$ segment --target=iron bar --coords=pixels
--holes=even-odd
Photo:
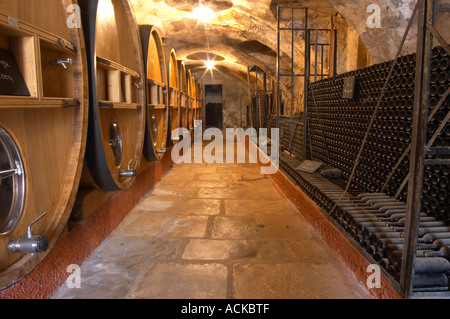
[[[248,84],[248,88],[249,88],[248,92],[249,98],[249,102],[248,117],[249,123],[248,123],[250,128],[253,127],[252,112],[252,101],[251,80],[250,71],[251,67],[249,65],[247,74]]]
[[[416,245],[418,237],[419,219],[422,201],[424,161],[424,146],[426,138],[426,131],[428,112],[428,91],[429,82],[428,80],[431,61],[431,39],[427,36],[426,25],[426,21],[431,18],[430,13],[428,0],[419,0],[417,4],[418,8],[418,29],[416,59],[416,70],[414,100],[412,130],[412,141],[410,159],[410,174],[408,190],[407,210],[408,214],[405,225],[405,236],[402,259],[400,282],[401,293],[408,299],[412,293],[413,283],[413,278],[415,274]]]
[[[277,107],[277,123],[276,121],[277,128],[280,128],[280,112],[281,104],[280,83],[280,66],[281,68],[280,61],[280,52],[281,46],[280,42],[281,38],[280,29],[280,22],[281,18],[280,17],[281,11],[281,7],[277,7],[277,103],[276,101]]]
[[[292,28],[291,35],[291,74],[294,74],[294,66],[295,62],[294,53],[294,31]],[[291,76],[291,95],[290,104],[291,108],[290,111],[290,115],[291,119],[292,119],[294,111],[294,76]],[[290,146],[289,151],[292,155],[293,136],[292,135],[292,123],[289,123],[290,127]],[[294,8],[291,9],[292,17],[292,22],[294,26]],[[305,9],[306,14],[307,16],[307,9]]]
[[[308,86],[309,82],[310,70],[310,39],[309,32],[305,32],[305,66],[304,89],[304,110],[303,114],[304,118],[303,137],[304,135],[303,144],[303,149],[302,153],[303,160],[306,160],[307,144],[307,134],[309,122],[308,121],[309,114],[308,113],[308,91],[309,87]],[[307,28],[307,16],[306,19],[305,17]]]

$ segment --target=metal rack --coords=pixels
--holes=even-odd
[[[308,7],[285,7],[281,6],[277,8],[277,127],[285,123],[289,124],[290,130],[290,141],[289,152],[292,153],[293,142],[295,129],[294,126],[302,122],[300,116],[294,119],[294,83],[296,78],[303,78],[304,88],[302,95],[304,109],[303,112],[303,136],[307,136],[308,102],[308,90],[311,77],[315,80],[322,79],[336,74],[336,47],[337,43],[336,38],[337,34],[336,30],[319,28],[309,29]],[[290,79],[291,93],[289,99],[290,113],[288,118],[281,119],[281,99],[280,82],[282,78],[286,78]],[[290,31],[290,37],[288,41],[291,47],[290,62],[290,67],[289,72],[282,71],[281,62],[281,47],[285,40],[282,36],[282,31]],[[298,74],[295,70],[295,47],[304,48],[303,72]],[[329,47],[331,53],[328,58],[332,59],[331,68],[331,72],[325,73],[323,65],[325,61],[324,50],[325,47]],[[318,38],[318,32],[328,32],[332,33],[329,43],[319,43]],[[315,57],[313,67],[315,73],[311,74],[311,51],[314,47]],[[290,12],[290,18],[286,23],[282,23],[282,17],[285,12]],[[304,140],[303,147],[303,159],[306,159],[306,142]],[[314,42],[311,42],[311,33],[315,31],[315,37]],[[319,60],[321,72],[319,74]],[[319,50],[321,53],[319,59]]]
[[[267,115],[271,113],[269,99],[268,101],[269,95],[273,92],[273,88],[269,88],[269,84],[273,82],[263,70],[257,66],[249,66],[247,75],[248,77],[249,110],[249,126],[259,130],[259,128],[267,128],[268,124],[268,120]]]
[[[435,0],[418,0],[418,28],[416,62],[415,94],[413,108],[412,139],[410,157],[410,171],[409,175],[407,209],[409,213],[406,220],[405,243],[405,248],[403,252],[400,285],[401,292],[408,298],[443,295],[439,292],[418,293],[413,291],[413,278],[415,274],[417,242],[419,237],[418,232],[422,202],[424,175],[424,165],[450,165],[450,145],[433,147],[435,140],[450,119],[449,111],[431,138],[427,143],[428,120],[430,93],[430,86],[432,50],[435,39],[450,56],[450,47],[435,27],[435,16],[437,12],[450,12],[450,8],[435,8]],[[446,100],[450,92],[449,86],[438,104]],[[448,292],[443,294],[448,298]]]
[[[314,74],[311,74],[310,81],[315,81],[330,77],[336,75],[336,58],[337,30],[330,29],[313,29],[309,30],[309,38],[311,42],[309,45],[311,50],[314,49],[314,62],[312,66],[310,66],[310,70],[314,70]],[[320,42],[319,37],[319,32],[324,31],[331,33],[329,37],[329,42]],[[329,51],[328,57],[332,59],[332,61],[329,61],[329,65],[328,72],[325,72],[324,67],[326,59],[325,50],[327,47]],[[310,54],[312,57],[312,52]]]
[[[450,220],[447,199],[446,186],[442,186],[442,180],[446,181],[448,173],[436,172],[450,165],[450,144],[445,136],[448,132],[450,115],[448,111],[449,99],[448,59],[450,48],[434,26],[435,13],[449,12],[449,8],[435,8],[433,0],[420,0],[416,6],[395,59],[389,63],[384,63],[338,76],[331,80],[321,81],[310,85],[311,106],[322,113],[309,113],[314,142],[314,152],[308,155],[347,172],[347,188],[352,185],[372,194],[396,196],[385,199],[402,206],[396,209],[405,215],[405,225],[395,231],[391,228],[382,231],[383,237],[375,239],[390,244],[401,243],[399,258],[380,258],[390,270],[388,274],[395,274],[394,286],[407,298],[435,297],[449,297],[450,285],[442,283],[449,277],[450,261],[444,258],[432,258],[439,255],[439,249],[448,247],[448,234],[441,230],[424,229],[419,227],[442,227],[447,233]],[[364,211],[357,219],[354,215],[339,211],[339,207],[349,199],[341,194],[328,212],[347,229],[349,220],[368,220],[385,224],[380,218],[383,214]],[[434,171],[440,182],[433,187],[437,191],[443,191],[445,204],[440,214],[426,201],[425,186],[428,178],[424,172]],[[400,57],[404,42],[413,23],[418,23],[417,53]],[[342,100],[343,79],[356,77],[358,81],[358,97],[349,103]],[[328,157],[326,138],[319,134],[324,123],[327,137],[335,154],[342,156],[344,160]],[[327,112],[345,112],[345,121],[336,122]],[[368,238],[355,233],[361,245],[369,243]],[[446,278],[437,284],[423,280],[427,278]],[[385,257],[386,250],[377,249],[372,254]],[[431,238],[441,238],[445,241],[432,241],[433,246],[424,245]],[[351,138],[342,138],[342,133],[351,134]],[[400,239],[391,239],[400,234]],[[341,140],[348,141],[337,145]],[[338,109],[329,105],[338,105]],[[349,165],[355,159],[355,165]],[[348,112],[341,111],[348,108]]]
[[[450,48],[435,27],[435,14],[450,12],[450,8],[435,8],[435,0],[418,0],[399,48],[394,60],[320,81],[320,71],[314,71],[309,78],[305,103],[309,108],[305,108],[305,135],[303,139],[304,148],[309,137],[310,153],[304,152],[304,156],[321,161],[344,172],[347,189],[331,195],[321,191],[322,183],[312,180],[281,163],[290,176],[294,176],[305,192],[326,210],[325,214],[337,223],[369,260],[380,264],[386,277],[405,298],[450,297],[450,259],[439,257],[438,249],[449,247],[448,229],[450,224],[448,204],[440,216],[426,203],[427,172],[447,168],[446,173],[439,173],[447,178],[450,163],[449,122],[450,93],[448,71],[448,60]],[[396,220],[375,236],[365,228],[364,223],[385,224],[386,212],[382,209],[387,205],[394,207],[391,211],[404,216],[402,221]],[[417,49],[415,53],[400,57],[409,29],[418,22]],[[346,78],[355,78],[357,82],[357,97],[350,101],[342,94]],[[392,258],[383,244],[399,245]],[[446,243],[434,241],[436,248],[424,245],[431,238],[442,238]],[[428,223],[426,227],[441,227],[447,230],[424,230],[419,222]],[[311,46],[311,33],[307,31],[305,47]],[[370,203],[362,200],[362,195],[375,198]],[[431,281],[439,277],[446,276],[438,285]],[[293,78],[304,74],[280,74]],[[347,190],[356,188],[356,193],[348,195]],[[445,188],[443,198],[447,204],[448,196]],[[445,187],[440,184],[435,189],[442,191]],[[307,49],[306,58],[312,53]],[[355,215],[355,207],[361,210]],[[295,25],[292,21],[290,26],[294,29]],[[373,254],[367,249],[374,248]],[[434,268],[440,262],[438,269]]]

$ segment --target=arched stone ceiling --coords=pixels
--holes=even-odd
[[[200,52],[208,52],[224,57],[224,61],[216,61],[221,70],[246,74],[247,66],[257,65],[271,76],[276,76],[277,27],[276,6],[305,6],[309,8],[311,16],[309,26],[327,27],[332,15],[337,19],[343,19],[358,33],[375,63],[393,59],[414,6],[416,0],[213,0],[203,1],[204,6],[211,4],[217,15],[210,23],[202,24],[192,17],[192,8],[201,0],[131,0],[138,24],[155,24],[161,29],[165,46],[176,49],[178,59],[183,59],[188,67],[200,67],[199,61],[187,58]],[[369,29],[366,22],[371,13],[366,12],[369,4],[378,4],[381,10],[382,25],[380,29]],[[409,53],[415,49],[415,27],[406,44],[404,52]],[[286,45],[281,48],[282,57],[289,57],[291,48]],[[303,56],[304,47],[295,47],[295,56]]]
[[[186,6],[179,6],[182,10],[169,7],[168,3],[173,4],[173,1],[145,1],[133,0],[133,4],[139,24],[156,24],[161,30],[164,37],[164,45],[175,48],[178,59],[183,59],[188,67],[198,65],[198,61],[192,61],[187,57],[199,52],[209,52],[224,57],[225,61],[216,61],[217,65],[228,68],[233,71],[246,73],[248,65],[258,64],[273,76],[276,70],[271,66],[276,64],[276,29],[264,22],[240,10],[236,10],[236,5],[233,4],[233,8],[217,12],[217,17],[210,23],[206,24],[200,23],[192,17],[192,13],[186,10]],[[247,43],[252,40],[258,47],[263,48],[262,52],[256,52],[242,47],[241,43]],[[261,1],[258,7],[265,2]],[[275,51],[273,46],[275,42]]]

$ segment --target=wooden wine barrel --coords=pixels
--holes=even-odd
[[[0,71],[2,75],[0,82],[0,289],[13,285],[25,277],[45,258],[64,230],[75,200],[80,180],[85,152],[88,122],[88,80],[82,29],[68,26],[77,23],[72,0],[0,0]],[[29,225],[32,233],[27,236]]]
[[[200,83],[197,83],[197,107],[196,120],[198,121],[202,121],[203,100],[203,95],[201,85]]]
[[[179,76],[180,98],[180,104],[181,108],[180,113],[180,122],[181,128],[185,129],[189,129],[188,120],[189,120],[188,115],[189,117],[188,100],[188,87],[186,75],[186,70],[185,65],[183,61],[179,60],[178,63]]]
[[[174,145],[180,140],[179,136],[173,134],[174,130],[179,129],[181,121],[181,110],[180,87],[179,76],[178,63],[175,50],[173,48],[170,53],[169,65],[168,66],[169,90],[169,108],[170,112],[169,119],[169,135]]]
[[[141,160],[144,140],[145,112],[143,107],[145,100],[145,94],[142,83],[143,67],[142,52],[137,24],[131,6],[127,0],[79,0],[81,10],[87,53],[90,87],[90,111],[86,158],[87,167],[97,187],[105,191],[117,191],[127,189],[134,184]]]
[[[198,88],[197,83],[197,81],[194,76],[191,77],[192,89],[192,98],[193,102],[192,107],[192,125],[195,129],[196,126],[198,106],[197,93]]]
[[[186,70],[186,77],[188,101],[188,123],[187,127],[189,130],[193,130],[193,116],[194,112],[193,108],[194,104],[193,97],[193,84],[192,82],[193,78],[190,70]]]
[[[140,36],[143,50],[144,70],[144,79],[146,91],[146,122],[144,148],[144,155],[147,161],[158,161],[165,157],[169,127],[169,113],[167,93],[168,84],[168,80],[166,68],[166,62],[163,45],[159,30],[155,27],[150,25],[140,25]]]

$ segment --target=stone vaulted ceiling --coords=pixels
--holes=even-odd
[[[192,15],[193,7],[198,5],[200,0],[131,0],[138,24],[158,25],[162,33],[166,50],[175,49],[179,60],[184,60],[188,68],[194,69],[203,66],[202,58],[206,56],[215,57],[218,69],[246,80],[247,66],[257,65],[273,77],[276,73],[277,51],[277,25],[276,10],[277,6],[307,6],[311,15],[309,25],[315,27],[329,27],[331,17],[343,20],[359,34],[374,62],[380,62],[392,59],[399,44],[415,4],[416,0],[253,0],[203,0],[203,6],[210,6],[217,14],[210,23],[199,23]],[[368,29],[366,21],[370,14],[366,8],[373,3],[378,4],[381,9],[382,26],[378,29]],[[406,51],[414,51],[414,29],[406,44]],[[291,48],[281,47],[281,54],[287,53]],[[296,54],[303,55],[303,49],[295,47]]]

